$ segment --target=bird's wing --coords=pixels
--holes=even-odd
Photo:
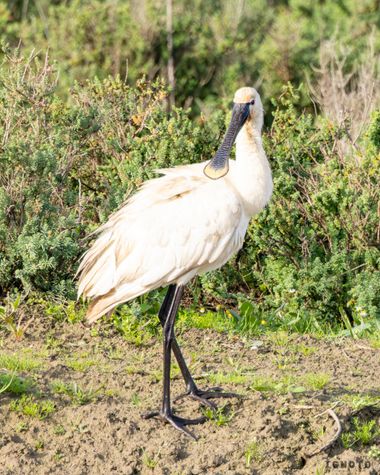
[[[110,217],[109,221],[102,226],[100,235],[83,259],[79,269],[79,295],[95,299],[90,310],[89,319],[94,320],[120,303],[124,302],[155,288],[175,282],[184,282],[188,280],[200,270],[216,267],[223,264],[242,245],[242,235],[239,225],[242,219],[242,206],[232,189],[220,181],[211,181],[199,174],[184,174],[183,170],[176,173],[170,171],[164,176],[145,183],[140,191],[122,208]]]

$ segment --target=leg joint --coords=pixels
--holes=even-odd
[[[171,346],[172,342],[174,339],[174,331],[173,326],[170,326],[166,327],[165,325],[164,332],[164,338],[165,346]]]

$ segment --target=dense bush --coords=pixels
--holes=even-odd
[[[56,72],[47,60],[32,56],[27,60],[8,54],[0,73],[0,287],[2,295],[14,288],[48,291],[73,297],[73,277],[79,256],[87,245],[83,237],[105,219],[144,180],[152,176],[155,168],[208,159],[217,147],[227,111],[217,111],[208,119],[189,120],[189,113],[179,108],[167,114],[164,87],[160,82],[138,81],[135,87],[128,86],[118,78],[92,81],[72,89],[67,103],[55,94]],[[353,319],[379,315],[380,301],[379,184],[379,113],[375,113],[359,149],[352,148],[349,154],[342,155],[337,145],[348,131],[326,120],[315,121],[311,115],[296,113],[298,94],[289,86],[277,104],[272,127],[265,135],[265,146],[273,168],[275,190],[271,205],[251,224],[245,246],[232,262],[219,271],[200,278],[200,289],[223,303],[226,299],[243,302],[250,301],[253,314],[304,321],[336,320],[347,315]]]
[[[189,120],[187,111],[176,109],[167,117],[164,88],[161,83],[138,82],[135,88],[129,87],[118,78],[89,82],[83,87],[76,87],[71,92],[69,104],[63,102],[54,93],[56,73],[49,64],[32,55],[27,61],[17,56],[8,56],[2,67],[0,78],[0,287],[2,295],[14,286],[46,290],[73,295],[73,275],[78,259],[84,248],[81,238],[101,222],[139,185],[146,179],[153,176],[153,169],[182,162],[198,161],[211,155],[217,143],[210,133],[210,124],[203,121],[196,123]],[[217,114],[216,121],[221,129],[222,116]]]
[[[358,324],[365,318],[380,316],[380,211],[380,156],[378,152],[378,114],[375,114],[369,130],[368,139],[362,146],[368,151],[362,156],[356,152],[343,156],[339,154],[337,144],[347,132],[326,121],[317,126],[311,116],[296,114],[293,104],[297,97],[291,87],[278,105],[271,130],[266,137],[266,148],[273,168],[275,191],[269,207],[251,224],[245,245],[234,265],[214,276],[214,288],[221,292],[233,288],[235,283],[246,292],[239,297],[244,301],[249,294],[252,301],[259,303],[253,311],[257,316],[265,314],[278,319],[285,316],[304,325],[313,321],[333,321],[345,315]],[[221,275],[231,277],[220,286]]]
[[[173,2],[173,53],[176,72],[176,105],[192,107],[193,112],[206,111],[243,83],[260,86],[267,111],[271,110],[270,98],[280,95],[283,84],[289,81],[296,86],[315,75],[315,69],[319,64],[319,51],[325,40],[337,39],[346,46],[344,54],[349,56],[349,64],[357,61],[366,45],[368,37],[372,32],[377,51],[380,46],[380,14],[377,0],[358,1],[354,0],[286,0],[267,1],[263,0],[189,0]],[[60,94],[64,96],[74,80],[83,81],[96,75],[102,79],[111,74],[125,76],[131,85],[144,73],[150,79],[167,76],[168,51],[167,47],[166,0],[146,0],[142,2],[131,0],[41,0],[35,1],[9,0],[0,5],[0,34],[15,47],[21,41],[27,50],[49,48],[51,56],[60,63]],[[300,105],[312,106],[309,94],[305,89]]]

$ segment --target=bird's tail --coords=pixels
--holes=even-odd
[[[139,288],[139,290],[136,289],[133,293],[129,289],[128,293],[124,288],[117,289],[113,288],[106,294],[95,298],[90,304],[87,311],[86,318],[89,323],[93,323],[102,316],[106,314],[111,312],[116,306],[127,301],[137,297],[142,294],[147,290]]]
[[[113,288],[108,294],[95,298],[90,304],[86,314],[86,318],[89,323],[93,323],[102,316],[109,312],[116,306],[114,303],[113,296],[115,292]]]

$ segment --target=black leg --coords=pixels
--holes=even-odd
[[[196,399],[198,399],[197,393],[199,391],[195,383],[187,366],[174,334],[173,332],[172,339],[172,349],[175,357],[177,361],[186,385],[187,394],[192,395]],[[166,320],[168,313],[168,307],[170,304],[170,302],[173,298],[176,286],[174,285],[170,285],[167,292],[162,305],[159,313],[159,317],[162,327],[164,328]],[[201,399],[201,403],[205,405],[213,408],[217,407],[210,401]]]
[[[183,292],[183,286],[174,286],[174,288],[169,289],[170,293],[168,299],[165,299],[163,306],[165,311],[160,315],[166,314],[165,322],[163,326],[164,339],[163,348],[164,363],[163,366],[163,397],[161,411],[148,414],[144,417],[147,418],[159,415],[166,420],[177,429],[189,436],[195,439],[197,438],[186,428],[186,425],[204,423],[207,418],[203,417],[196,419],[185,419],[174,415],[172,411],[170,397],[170,375],[171,355],[172,345],[174,338],[174,327],[175,319],[179,305]],[[180,352],[178,345],[177,346],[180,354]]]
[[[177,342],[173,330],[172,341],[172,349],[177,361],[186,385],[186,392],[177,397],[175,401],[182,399],[187,396],[198,401],[203,405],[215,409],[218,407],[212,402],[208,400],[211,398],[220,398],[239,397],[241,396],[235,393],[223,392],[221,388],[211,388],[205,391],[198,389],[193,379],[184,359],[181,351]],[[164,328],[169,311],[170,302],[173,300],[176,289],[176,285],[170,285],[165,297],[159,313],[159,317],[162,327]]]

